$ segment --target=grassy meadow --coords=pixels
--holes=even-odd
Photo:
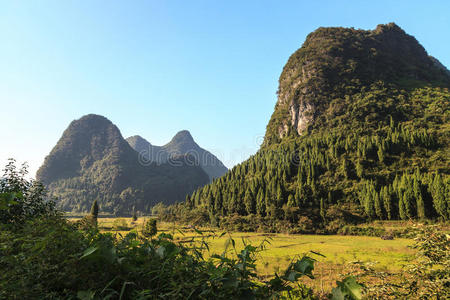
[[[311,251],[318,252],[324,256],[309,254],[317,260],[315,272],[316,280],[304,279],[307,284],[316,290],[325,293],[329,292],[336,281],[342,279],[346,273],[358,273],[361,265],[371,267],[377,271],[394,274],[402,271],[402,267],[408,264],[415,251],[407,246],[413,245],[413,240],[409,239],[397,238],[393,240],[383,240],[378,237],[330,235],[298,235],[244,232],[233,232],[222,235],[222,230],[214,231],[209,228],[199,228],[202,234],[191,228],[170,223],[158,222],[158,234],[163,232],[172,234],[175,240],[181,242],[188,242],[193,241],[199,245],[204,241],[208,243],[209,249],[204,248],[204,257],[217,253],[223,253],[231,236],[235,241],[236,251],[242,250],[244,242],[257,246],[265,241],[265,250],[260,252],[257,267],[258,275],[263,278],[285,269],[293,259]],[[130,218],[98,218],[99,230],[125,236],[131,229],[140,232],[143,223],[150,217],[141,217],[135,222]],[[393,228],[398,224],[385,224]],[[234,251],[232,247],[228,247],[228,251]],[[74,220],[79,218],[70,218]]]

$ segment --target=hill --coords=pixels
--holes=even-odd
[[[184,130],[177,133],[170,142],[162,146],[151,145],[148,141],[138,135],[130,137],[126,139],[130,146],[139,153],[143,160],[151,162],[155,162],[159,164],[167,162],[167,160],[174,156],[183,155],[189,155],[195,158],[195,160],[203,169],[208,175],[211,181],[216,178],[218,178],[225,174],[228,170],[218,158],[211,153],[199,146],[194,140],[189,131]]]
[[[184,156],[174,157],[172,163],[160,164],[144,164],[139,161],[137,152],[132,149],[122,136],[118,128],[110,121],[104,117],[91,114],[74,121],[67,128],[38,171],[36,177],[48,187],[52,195],[58,198],[58,206],[66,211],[87,212],[94,199],[98,199],[102,211],[119,214],[129,214],[134,208],[139,211],[147,211],[158,202],[169,204],[184,200],[185,196],[196,188],[208,182],[208,177],[200,167],[188,165],[189,159]]]
[[[448,70],[434,58],[430,57],[418,41],[395,24],[378,25],[375,30],[358,30],[351,28],[320,28],[308,35],[302,47],[293,53],[284,67],[279,80],[278,97],[274,112],[267,126],[264,143],[258,153],[209,185],[195,191],[184,205],[170,208],[174,216],[192,215],[225,226],[235,223],[245,224],[247,230],[283,231],[287,228],[293,232],[335,232],[344,225],[371,219],[418,219],[431,218],[448,219],[450,215],[449,121],[450,115],[450,76]]]

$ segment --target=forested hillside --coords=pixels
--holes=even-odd
[[[246,222],[272,222],[278,220],[302,228],[311,223],[321,230],[334,231],[344,223],[373,219],[437,218],[447,220],[450,216],[450,152],[449,148],[450,128],[450,74],[435,58],[430,57],[419,43],[395,24],[391,23],[369,31],[344,28],[319,28],[308,36],[302,47],[290,57],[280,76],[277,103],[267,129],[264,143],[259,152],[234,168],[223,177],[196,191],[187,199],[185,205],[170,208],[175,216],[188,211],[211,221],[225,223],[239,216]]]
[[[135,210],[148,212],[152,206],[159,202],[170,204],[178,201],[182,201],[187,194],[208,182],[208,176],[200,167],[188,164],[189,159],[184,156],[174,157],[170,163],[160,164],[153,163],[147,164],[139,161],[138,153],[132,149],[122,136],[118,128],[110,121],[102,116],[94,115],[87,115],[78,120],[73,121],[66,130],[37,173],[37,179],[47,186],[52,196],[56,197],[58,207],[66,211],[87,212],[94,200],[98,201],[103,212],[114,213],[119,215],[130,214]]]

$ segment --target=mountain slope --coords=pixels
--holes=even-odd
[[[200,147],[194,140],[189,131],[184,130],[177,133],[170,142],[163,146],[156,146],[152,145],[146,140],[138,135],[130,137],[126,139],[130,146],[140,154],[143,160],[159,163],[164,163],[170,158],[175,156],[188,154],[195,159],[195,160],[203,169],[208,175],[211,181],[215,178],[218,178],[225,174],[228,170],[216,156]]]
[[[369,219],[450,218],[449,138],[450,134],[450,76],[448,70],[435,59],[429,56],[419,43],[395,24],[379,25],[375,30],[358,30],[347,28],[319,28],[308,36],[302,47],[289,58],[279,79],[278,100],[266,131],[265,140],[259,152],[243,163],[235,167],[223,177],[193,193],[183,209],[189,212],[205,212],[211,221],[226,224],[238,221],[233,215],[246,216],[238,222],[253,224],[248,230],[267,225],[266,230],[281,231],[279,224],[284,224],[296,232],[312,230],[319,232],[334,232],[344,224]],[[316,224],[307,230],[304,224]]]
[[[144,211],[160,201],[168,204],[183,200],[185,195],[208,181],[207,176],[201,168],[187,165],[184,157],[177,158],[177,164],[166,164],[158,165],[139,162],[138,155],[123,138],[118,128],[107,119],[101,116],[91,114],[74,121],[69,126],[37,172],[37,179],[47,185],[51,193],[58,198],[58,206],[67,211],[87,211],[94,199],[98,199],[103,212],[128,213],[136,206],[136,210]]]

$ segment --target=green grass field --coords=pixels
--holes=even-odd
[[[207,257],[215,253],[220,254],[225,250],[227,241],[231,236],[235,241],[237,250],[243,249],[243,242],[257,246],[266,241],[266,249],[260,252],[257,267],[258,275],[264,278],[285,269],[292,260],[299,256],[314,251],[320,253],[326,257],[310,254],[318,260],[314,273],[318,279],[312,280],[306,279],[306,283],[318,291],[329,292],[335,281],[341,279],[342,274],[353,272],[356,267],[355,262],[373,265],[376,270],[392,273],[402,272],[402,267],[408,264],[415,251],[408,247],[414,243],[411,239],[405,239],[383,240],[378,237],[330,235],[299,235],[233,232],[219,237],[222,231],[211,232],[209,228],[199,228],[204,231],[202,235],[191,228],[178,226],[171,223],[158,223],[158,233],[171,233],[176,241],[185,242],[193,240],[199,244],[203,240],[209,244],[209,251],[205,249],[204,256]],[[119,222],[117,218],[98,218],[100,230],[114,233],[124,236],[131,230],[140,231],[143,223],[147,218],[141,217],[134,223],[131,218],[120,218]],[[120,223],[126,224],[127,228],[116,229],[114,223]],[[229,246],[228,251],[234,251]]]

